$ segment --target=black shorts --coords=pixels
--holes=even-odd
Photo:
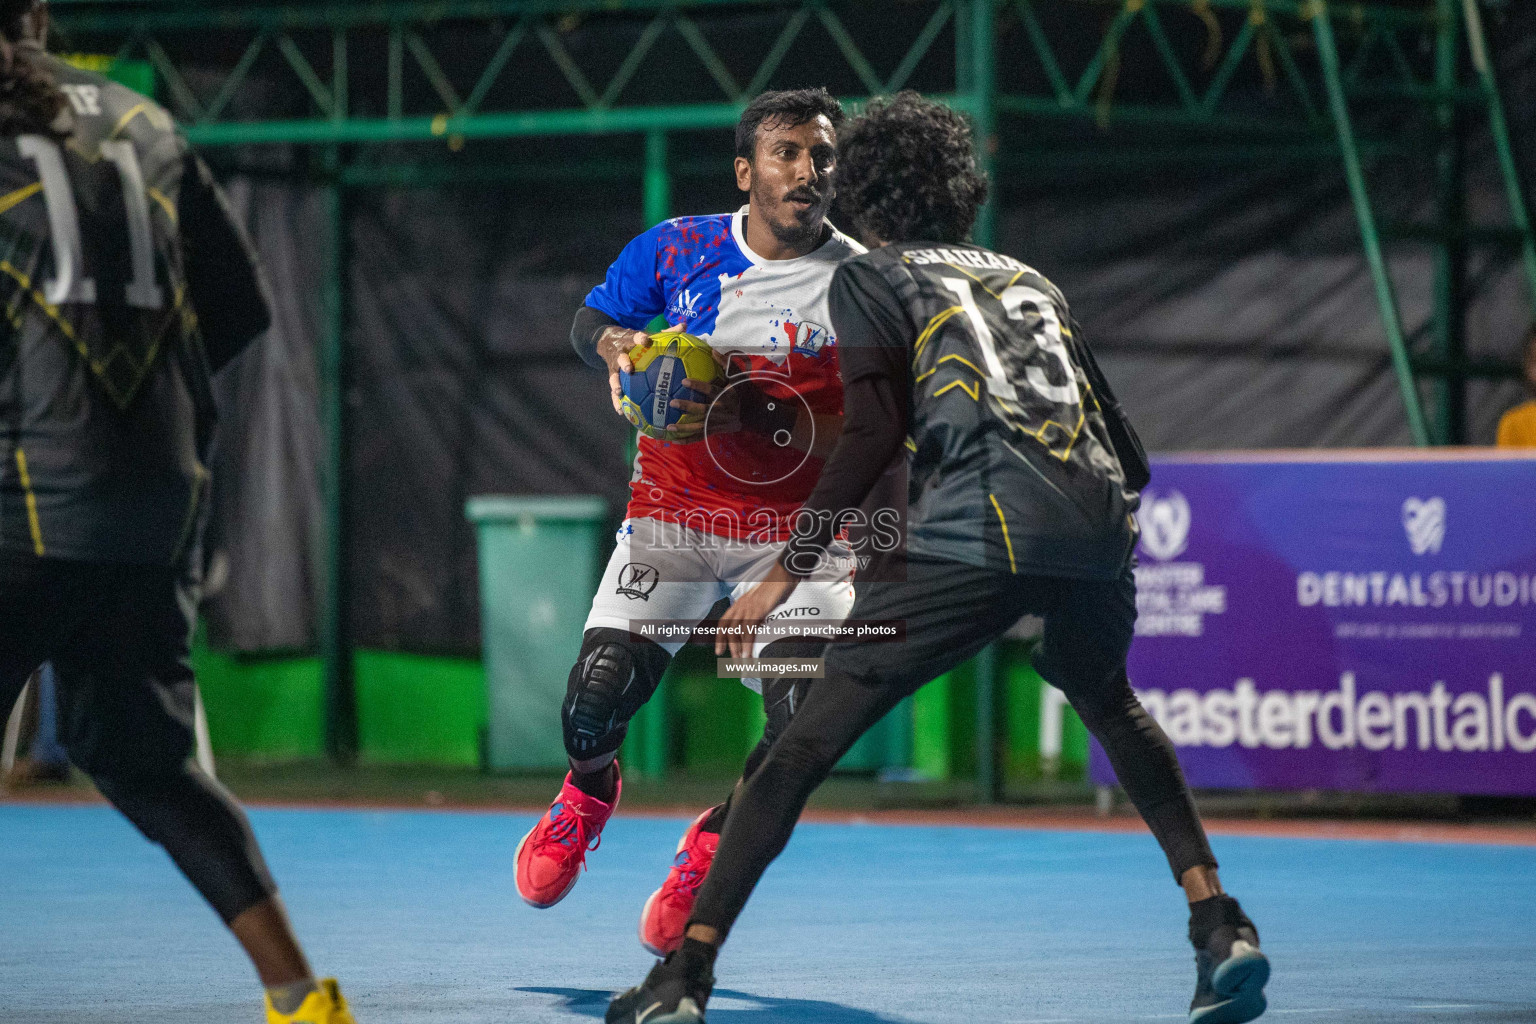
[[[84,771],[153,775],[179,766],[195,749],[194,721],[195,685],[190,659],[190,646],[198,593],[183,573],[170,567],[65,561],[0,550],[0,722],[8,714],[28,677],[44,662],[52,661],[57,678],[60,738],[74,763]]]
[[[1043,642],[1035,656],[1035,667],[1048,682],[1070,695],[1111,683],[1123,675],[1136,615],[1134,575],[1130,563],[1117,580],[1094,580],[1011,574],[952,561],[907,555],[904,577],[858,583],[850,620],[904,623],[905,641],[859,640],[834,644],[827,654],[827,669],[909,694],[960,664],[1006,633],[1022,616],[1033,614],[1045,619]]]

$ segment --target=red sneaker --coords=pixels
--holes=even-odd
[[[679,948],[682,944],[687,923],[699,889],[716,854],[720,838],[719,834],[702,832],[701,826],[717,808],[711,808],[695,819],[680,841],[672,867],[664,884],[649,897],[643,909],[639,927],[640,941],[645,948],[658,957],[665,957]]]
[[[520,842],[516,852],[516,887],[521,898],[530,905],[541,909],[553,906],[565,897],[574,886],[584,865],[586,853],[599,847],[602,829],[618,804],[623,780],[617,776],[613,803],[609,804],[583,792],[574,785],[568,772],[559,796],[548,812]]]

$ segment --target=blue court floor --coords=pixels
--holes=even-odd
[[[709,1020],[716,1024],[1089,1024],[1183,1020],[1194,977],[1180,896],[1153,841],[1145,835],[809,824],[769,872],[723,955]],[[638,981],[651,962],[634,938],[637,911],[665,873],[684,820],[616,818],[575,891],[556,909],[536,912],[516,899],[512,853],[533,815],[257,809],[252,818],[316,967],[340,977],[362,1024],[570,1024],[600,1019],[609,992]],[[1255,918],[1275,966],[1268,1021],[1331,1024],[1486,1024],[1536,1021],[1536,848],[1217,837],[1225,881]],[[0,805],[0,1019],[10,1024],[258,1024],[255,980],[236,945],[160,851],[105,807]]]

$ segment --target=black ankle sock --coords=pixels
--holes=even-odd
[[[1252,924],[1242,910],[1237,900],[1224,894],[1197,901],[1189,904],[1190,915],[1189,934],[1191,943],[1197,948],[1204,948],[1213,932],[1218,928],[1224,926],[1253,928]]]
[[[678,951],[678,960],[680,965],[689,976],[712,976],[712,969],[718,954],[718,947],[712,944],[685,937],[682,945]]]
[[[700,827],[700,832],[719,835],[723,827],[728,813],[729,803],[714,807]]]
[[[616,762],[610,762],[603,770],[589,774],[581,773],[573,768],[571,774],[573,784],[584,793],[608,804],[612,803],[616,792],[618,776]]]

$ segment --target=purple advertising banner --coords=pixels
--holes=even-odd
[[[1536,795],[1536,453],[1383,451],[1154,459],[1153,482],[1143,495],[1137,588],[1138,622],[1128,668],[1134,688],[1175,744],[1191,785],[1197,788],[1253,788]],[[1101,784],[1114,780],[1103,751],[1093,744],[1090,774]]]

